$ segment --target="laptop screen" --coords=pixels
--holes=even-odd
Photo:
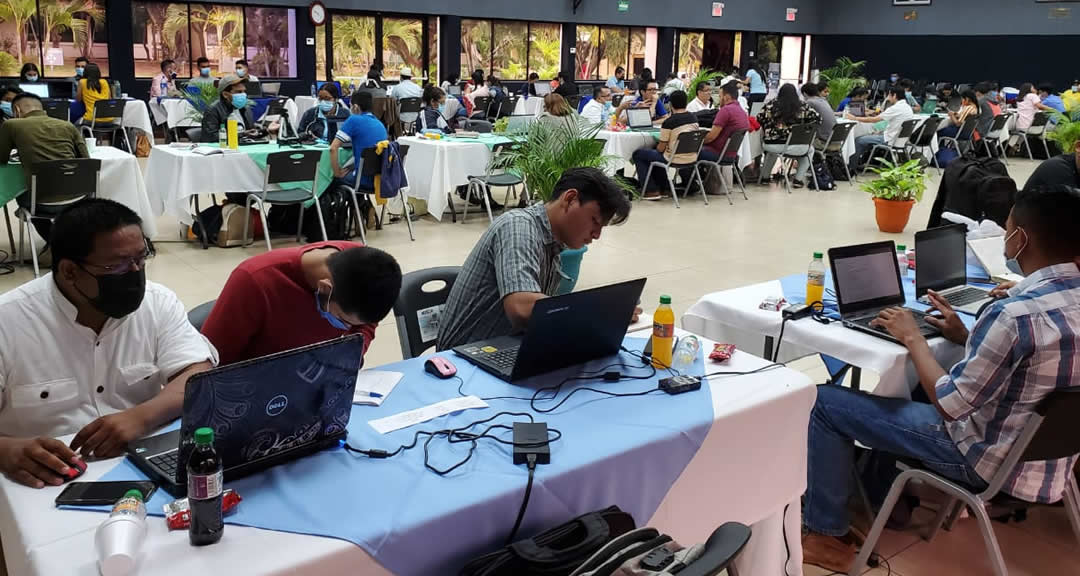
[[[905,300],[900,280],[894,244],[890,241],[848,247],[830,249],[829,255],[836,291],[838,304],[841,314],[845,314],[865,309],[902,304]]]
[[[652,126],[652,120],[650,110],[646,108],[632,108],[627,110],[627,114],[628,124],[630,128],[647,128]]]
[[[18,88],[24,92],[26,92],[37,95],[40,98],[44,99],[49,97],[48,85],[43,83],[21,83]]]
[[[928,290],[941,290],[966,284],[966,226],[961,224],[932,229],[916,233],[915,242],[917,259],[916,276],[916,297],[922,297]]]
[[[550,93],[551,89],[550,84],[543,81],[538,81],[533,85],[536,96],[544,96]]]

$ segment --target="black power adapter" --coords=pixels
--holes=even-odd
[[[513,461],[515,465],[528,463],[529,455],[534,455],[534,464],[550,464],[550,440],[548,434],[548,427],[546,423],[514,422],[513,427]]]

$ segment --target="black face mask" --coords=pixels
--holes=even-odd
[[[138,309],[144,297],[146,284],[145,269],[141,268],[123,274],[98,276],[88,273],[96,279],[98,284],[98,297],[90,298],[79,289],[80,294],[87,298],[93,306],[107,316],[116,319],[122,318]]]

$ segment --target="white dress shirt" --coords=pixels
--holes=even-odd
[[[705,110],[714,108],[710,102],[703,102],[699,99],[695,97],[691,101],[687,106],[687,112],[692,113],[696,113]]]
[[[76,322],[77,309],[59,290],[49,273],[0,296],[0,403],[0,435],[16,437],[42,436],[57,437],[74,433],[99,417],[131,408],[156,396],[171,377],[190,365],[209,360],[216,365],[217,351],[188,321],[183,305],[172,291],[156,283],[147,282],[144,300],[136,311],[121,319],[108,319],[99,334]]]
[[[902,124],[906,121],[914,118],[914,113],[910,105],[905,100],[900,100],[880,114],[881,120],[887,121],[888,125],[884,133],[884,142],[891,145],[899,134],[901,130]]]
[[[604,124],[607,119],[604,114],[604,105],[594,98],[587,102],[582,109],[580,116],[589,123],[594,124]]]

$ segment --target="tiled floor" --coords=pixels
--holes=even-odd
[[[737,197],[733,207],[718,197],[706,208],[699,198],[687,200],[679,210],[669,202],[637,203],[627,224],[607,229],[584,258],[579,286],[588,287],[641,276],[649,278],[643,299],[647,309],[655,306],[661,292],[672,295],[679,316],[705,293],[770,279],[805,270],[813,251],[823,251],[831,246],[886,239],[912,245],[914,231],[924,228],[939,180],[932,170],[926,200],[916,206],[905,234],[885,235],[876,229],[872,204],[866,194],[844,182],[831,192],[797,190],[790,196],[779,187],[749,187],[750,200]],[[245,258],[263,252],[262,243],[246,248],[202,250],[195,244],[180,242],[176,225],[163,218],[159,223],[158,256],[149,267],[149,277],[172,288],[189,308],[216,297],[232,269]],[[913,576],[990,574],[980,534],[971,519],[963,519],[952,532],[942,532],[932,543],[923,542],[915,532],[888,532],[881,548],[894,575]],[[1034,511],[1025,523],[995,526],[1012,575],[1080,575],[1080,548],[1061,509]],[[395,255],[405,272],[438,265],[460,265],[487,224],[486,218],[474,213],[466,224],[440,223],[426,217],[416,224],[417,241],[410,243],[404,223],[393,224],[369,238],[371,244]],[[401,359],[393,319],[384,319],[366,360],[369,366]],[[32,278],[27,267],[19,267],[14,275],[0,276],[0,293]],[[1037,163],[1011,159],[1010,173],[1022,185]],[[795,364],[821,382],[825,372],[819,361],[808,359]],[[888,576],[885,565],[869,573],[875,576]],[[827,573],[807,566],[807,575],[819,576]],[[290,239],[281,239],[274,246],[292,246]]]

